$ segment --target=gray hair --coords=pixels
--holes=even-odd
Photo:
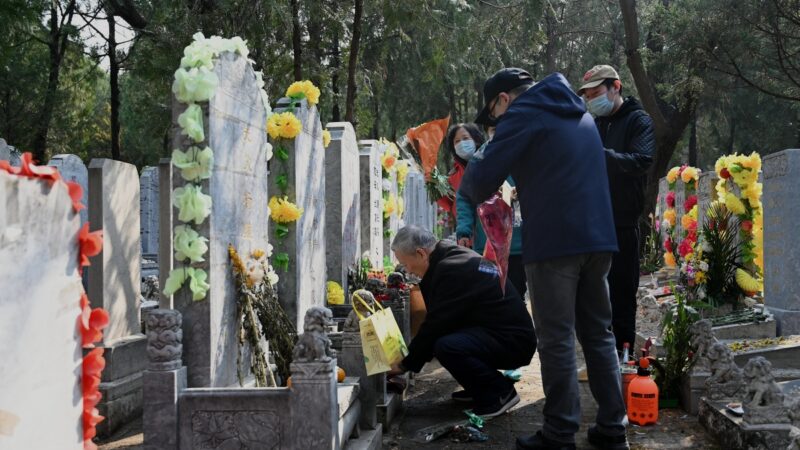
[[[429,231],[421,227],[414,225],[410,225],[402,228],[398,231],[390,246],[393,251],[398,251],[404,254],[414,254],[416,250],[421,248],[432,251],[437,243],[437,238]]]

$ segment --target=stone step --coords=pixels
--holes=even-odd
[[[342,418],[346,412],[350,409],[351,405],[357,401],[358,395],[360,388],[358,377],[346,377],[344,381],[338,384],[337,389],[338,406],[339,412],[339,417]]]
[[[394,419],[402,407],[403,398],[395,393],[387,393],[385,403],[379,404],[377,408],[378,422],[382,424],[387,430]]]
[[[360,435],[356,438],[351,439],[347,441],[344,447],[344,450],[377,450],[382,448],[383,428],[381,424],[378,424],[375,430],[361,430]]]

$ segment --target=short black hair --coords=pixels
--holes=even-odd
[[[458,156],[455,152],[454,138],[459,129],[463,128],[469,133],[475,143],[476,148],[481,146],[484,143],[485,139],[483,134],[476,124],[472,123],[459,123],[451,126],[448,130],[446,141],[447,148],[454,158],[455,158],[464,164],[469,163]]]
[[[608,79],[604,79],[602,85],[606,86],[607,88],[608,89],[612,89],[610,88],[614,87],[614,82],[618,80],[617,79],[611,78],[606,78]],[[620,85],[619,92],[620,96],[622,96],[623,90],[621,83]]]

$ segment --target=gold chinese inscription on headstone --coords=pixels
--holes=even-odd
[[[243,201],[243,205],[245,209],[250,209],[252,206],[253,202],[253,198],[250,192],[245,192],[244,195]]]
[[[242,232],[242,238],[246,240],[251,240],[252,238],[252,225],[249,223],[247,223],[243,225]]]

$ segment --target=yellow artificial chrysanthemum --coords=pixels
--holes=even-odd
[[[737,172],[732,172],[732,179],[740,188],[744,189],[749,185],[758,181],[758,172],[754,170],[744,168]]]
[[[724,203],[724,199],[727,192],[726,184],[726,180],[721,178],[717,182],[715,186],[715,189],[717,193],[718,200],[723,203]]]
[[[328,147],[331,141],[331,134],[329,130],[325,129],[322,134],[323,145],[326,149]]]
[[[344,291],[342,287],[337,282],[333,281],[328,281],[326,286],[327,288],[327,303],[331,305],[340,305],[344,304]]]
[[[760,200],[762,195],[763,189],[762,183],[755,182],[747,186],[742,192],[743,197],[747,198],[751,206],[756,206],[754,205],[760,204]]]
[[[397,161],[397,157],[393,153],[389,151],[385,151],[381,158],[381,162],[384,170],[390,173],[394,168]]]
[[[687,215],[688,215],[693,219],[696,221],[698,219],[699,209],[698,205],[696,203],[692,208]]]
[[[684,230],[688,230],[696,221],[690,214],[686,214],[681,217],[681,223],[682,227]]]
[[[408,161],[404,160],[400,160],[396,163],[397,173],[397,182],[399,186],[403,186],[409,171],[409,165]]]
[[[759,212],[757,212],[754,216],[753,220],[754,230],[759,229],[763,231],[763,214]]]
[[[275,196],[270,198],[268,206],[270,211],[270,216],[272,220],[278,223],[290,223],[299,219],[303,213],[303,209],[298,207],[293,203],[289,201],[285,196],[281,199]]]
[[[677,215],[675,209],[671,208],[665,211],[663,215],[664,220],[665,220],[669,223],[670,227],[674,227],[676,223],[677,217]]]
[[[705,272],[700,271],[696,271],[694,275],[694,281],[699,284],[704,282],[706,278]]]
[[[267,121],[267,129],[269,136],[273,139],[281,138],[292,139],[296,137],[300,132],[302,128],[302,124],[292,112],[285,112],[272,114]]]
[[[690,166],[685,168],[681,173],[681,178],[684,183],[688,183],[693,180],[699,180],[699,169]]]
[[[673,268],[677,266],[677,265],[674,254],[670,252],[665,252],[664,255],[664,261],[667,266]]]
[[[673,183],[677,180],[679,175],[680,167],[673,167],[673,168],[669,170],[666,177],[668,182]]]
[[[728,164],[728,156],[722,155],[724,156],[719,157],[716,162],[715,165],[715,171],[720,178],[721,176],[722,169],[727,168]]]
[[[288,87],[285,95],[292,98],[299,99],[305,98],[310,105],[315,105],[318,103],[320,95],[320,91],[310,80],[306,80],[302,81],[297,81],[293,83]]]
[[[763,284],[761,280],[755,278],[749,273],[741,268],[737,268],[735,277],[738,285],[743,290],[748,294],[752,294],[760,292],[763,290]]]
[[[727,193],[724,200],[725,202],[726,208],[734,214],[739,215],[743,214],[747,211],[745,207],[741,200],[731,193]]]
[[[757,152],[753,152],[748,156],[743,156],[740,163],[743,167],[751,169],[757,173],[761,168],[761,160],[760,156]]]
[[[384,203],[384,218],[387,219],[393,215],[397,210],[397,202],[396,197],[392,194],[390,194],[388,199]]]

